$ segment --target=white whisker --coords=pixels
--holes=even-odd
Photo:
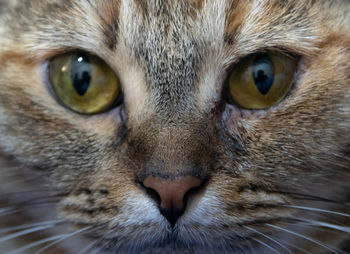
[[[261,241],[260,240],[253,237],[250,238],[257,242],[269,249],[274,252],[278,254],[282,254],[281,253],[269,245]]]
[[[20,179],[15,179],[12,181],[6,181],[7,184],[12,184],[10,185],[16,184],[29,182],[37,180],[42,177],[40,176],[32,176],[30,177],[20,177]],[[3,175],[4,177],[9,178],[18,177],[17,176],[16,174],[10,173],[12,174],[7,174]],[[11,179],[7,179],[9,180]]]
[[[92,251],[90,254],[97,254],[104,250],[105,247],[109,245],[108,244],[110,243],[106,242],[104,243],[93,250]]]
[[[238,246],[240,250],[242,250],[243,253],[248,254],[247,249],[247,247],[243,246]]]
[[[89,253],[91,254],[96,254],[100,253],[103,249],[102,247],[97,247],[99,248],[94,248],[96,249],[92,250],[93,251]]]
[[[61,238],[47,245],[36,252],[35,253],[35,254],[39,254],[43,252],[42,251],[46,250],[51,247],[60,242],[77,235],[86,231],[90,229],[93,226],[89,226],[84,228],[83,228],[74,232],[66,234]]]
[[[8,211],[13,209],[13,207],[8,207],[6,208],[1,208],[0,210],[0,214],[3,213],[8,212]]]
[[[59,235],[47,238],[41,240],[24,246],[18,249],[12,251],[6,254],[18,254],[22,252],[32,248],[43,244],[49,242],[57,240],[63,237],[66,234],[62,234],[60,235]]]
[[[293,244],[283,240],[280,240],[280,241],[289,246],[295,249],[303,252],[307,254],[314,254],[304,249]]]
[[[53,202],[44,202],[40,203],[35,203],[27,205],[27,204],[23,206],[19,207],[13,207],[0,209],[0,217],[2,217],[10,215],[17,213],[22,213],[20,212],[25,211],[29,208],[32,209],[36,209],[44,207],[51,207],[53,206]]]
[[[35,189],[23,190],[16,192],[10,192],[3,194],[0,195],[0,198],[4,198],[2,197],[8,198],[10,196],[14,196],[26,194],[33,193],[44,193],[46,194],[50,192],[53,192],[53,189],[46,189],[42,188],[44,189]]]
[[[324,244],[316,240],[306,236],[302,235],[298,233],[281,227],[274,225],[270,224],[266,224],[266,225],[285,232],[295,235],[299,237],[307,240],[316,244],[329,250],[334,253],[336,253],[338,254],[339,252]]]
[[[0,216],[5,216],[16,212],[17,211],[21,210],[20,209],[13,207],[8,207],[4,208],[1,208],[0,211]]]
[[[249,230],[250,230],[260,235],[261,235],[266,238],[273,242],[288,252],[288,253],[293,254],[293,252],[285,246],[276,240],[269,236],[257,230],[247,226],[243,226],[246,228]]]
[[[0,243],[16,238],[25,235],[30,234],[35,232],[40,231],[53,227],[55,224],[52,225],[40,226],[32,228],[25,230],[12,234],[9,235],[4,237],[0,238]]]
[[[8,233],[14,231],[20,230],[22,229],[31,228],[39,226],[52,225],[56,225],[63,222],[65,220],[54,220],[50,221],[47,221],[36,223],[25,224],[20,226],[11,227],[0,230],[0,234]]]
[[[248,244],[247,251],[249,246],[249,249],[250,253],[255,254],[256,254],[253,246],[252,245],[251,241],[247,241],[247,246]]]
[[[334,229],[342,232],[349,233],[350,233],[350,227],[346,227],[332,224],[324,222],[315,221],[311,220],[307,220],[309,221],[304,221],[305,224],[308,224],[314,226],[319,226]]]
[[[327,228],[321,227],[316,226],[309,223],[307,223],[307,220],[297,219],[295,220],[298,222],[297,225],[299,227],[309,227],[307,228],[314,227],[318,227],[317,230],[317,232],[323,232],[329,234],[339,234],[339,232],[335,232],[335,230]],[[296,225],[296,222],[281,222],[291,225]]]
[[[1,217],[12,215],[17,213],[21,213],[19,212],[23,211],[23,209],[15,209],[6,213],[0,214],[0,218]]]
[[[280,205],[282,206],[292,208],[298,209],[311,211],[315,212],[319,212],[331,214],[347,217],[349,217],[350,219],[350,215],[348,214],[332,211],[323,209],[308,207],[303,206],[287,205]]]
[[[94,247],[93,246],[100,240],[96,240],[94,241],[88,245],[77,254],[83,254],[90,249]]]

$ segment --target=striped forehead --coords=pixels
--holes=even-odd
[[[142,68],[145,76],[145,86],[157,113],[176,115],[178,111],[182,113],[194,110],[196,103],[196,97],[198,93],[201,79],[201,72],[210,46],[222,44],[224,36],[224,17],[225,3],[212,2],[212,4],[201,2],[202,6],[198,2],[184,1],[126,1],[121,2],[119,36]]]

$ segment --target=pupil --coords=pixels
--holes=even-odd
[[[264,95],[268,93],[274,82],[274,67],[272,62],[268,56],[266,55],[262,55],[255,58],[253,65],[253,76],[255,84],[259,91]]]
[[[87,91],[90,85],[91,77],[91,66],[90,66],[88,57],[79,55],[79,56],[75,58],[73,63],[72,66],[71,73],[71,77],[73,84],[73,86],[78,95],[83,96]]]

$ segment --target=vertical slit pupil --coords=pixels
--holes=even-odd
[[[78,55],[78,56],[74,58],[73,63],[71,69],[71,77],[73,85],[74,88],[78,95],[82,96],[85,95],[89,88],[91,80],[91,65],[88,57],[84,55]]]
[[[252,67],[254,81],[256,86],[260,92],[261,93],[266,95],[271,88],[274,82],[274,76],[275,76],[273,63],[272,62],[268,56],[269,55],[260,55],[255,58],[255,59],[253,63],[253,69]]]

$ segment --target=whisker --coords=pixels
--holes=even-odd
[[[347,233],[350,233],[350,227],[341,226],[332,224],[325,222],[316,221],[312,220],[301,220],[304,224],[313,226],[317,226],[324,227],[336,230]]]
[[[74,232],[66,234],[61,238],[47,245],[36,252],[35,253],[35,254],[39,254],[53,246],[65,240],[77,235],[86,231],[93,227],[92,226],[88,226],[88,227],[83,228]]]
[[[34,189],[30,190],[26,190],[15,192],[11,192],[0,195],[0,198],[4,198],[2,197],[8,198],[9,196],[13,196],[26,194],[31,193],[35,193],[50,192],[54,192],[54,190],[52,189],[37,189],[33,190]]]
[[[56,203],[56,201],[53,201],[49,202],[42,202],[34,203],[29,206],[25,207],[12,207],[6,211],[3,211],[3,213],[0,212],[0,217],[11,215],[17,213],[21,213],[22,211],[26,211],[28,208],[33,209],[41,208],[47,206],[52,206],[52,204]],[[6,207],[5,209],[7,209]]]
[[[104,250],[104,248],[108,246],[110,244],[107,242],[105,242],[103,243],[98,246],[96,247],[98,248],[93,249],[91,253],[90,251],[90,254],[97,254]],[[104,237],[102,237],[98,240],[102,242],[104,239]]]
[[[21,209],[17,208],[19,209],[14,209],[9,211],[5,213],[3,213],[1,214],[0,212],[0,217],[8,216],[6,215],[11,215],[17,213],[18,213],[24,210],[25,209]]]
[[[82,254],[89,250],[89,249],[93,248],[93,246],[100,240],[96,240],[94,241],[88,245],[77,254]]]
[[[273,242],[288,252],[288,253],[293,254],[293,252],[288,248],[282,244],[278,241],[267,235],[257,230],[247,226],[244,226],[245,228],[258,234],[261,235],[266,238]]]
[[[37,197],[21,202],[10,204],[13,206],[27,206],[29,205],[41,203],[45,201],[52,201],[50,202],[56,201],[57,203],[58,198],[60,198],[63,196],[59,194],[54,194],[56,195],[47,196],[43,196]]]
[[[305,239],[318,245],[329,250],[334,253],[338,253],[336,254],[342,253],[316,240],[309,237],[305,236],[293,231],[274,225],[270,224],[267,223],[266,225],[276,229],[278,229],[285,232],[289,233],[293,235],[295,235],[301,238]]]
[[[309,227],[307,228],[313,227],[317,227],[317,226],[310,224],[306,223],[308,222],[303,222],[307,220],[295,219],[294,223],[285,221],[286,222],[280,222],[283,223],[291,225],[298,225],[296,226],[301,227]],[[317,230],[319,232],[323,232],[329,234],[338,234],[340,233],[333,230],[332,229],[319,227]],[[295,223],[295,222],[299,222],[296,224]]]
[[[106,238],[103,236],[99,238],[96,242],[100,242],[103,244],[100,244],[94,249],[89,253],[92,254],[97,254],[103,252],[101,253],[105,253],[104,250],[107,246],[109,249],[110,245],[110,242],[108,240],[104,242],[103,242]],[[108,223],[104,223],[102,224],[101,224],[99,228],[104,226],[104,225]],[[113,245],[116,246],[116,245],[117,244]],[[112,249],[113,251],[113,246]]]
[[[294,199],[304,200],[311,201],[315,201],[331,203],[344,205],[344,203],[339,201],[329,199],[322,197],[317,196],[303,193],[287,192],[283,191],[280,191],[276,192],[272,192],[275,193],[285,194],[288,195],[293,196]]]
[[[248,248],[249,247],[242,245],[244,246],[239,245],[241,246],[238,246],[241,251],[246,254],[250,254],[247,252]]]
[[[249,247],[251,251],[251,253],[256,254],[256,253],[252,244],[253,243],[249,243]]]
[[[22,178],[21,176],[21,179],[19,179],[8,182],[6,183],[10,183],[12,185],[21,183],[30,182],[35,180],[39,180],[37,179],[41,178],[45,176],[31,176],[33,177]],[[15,175],[8,175],[5,177],[15,177]]]
[[[13,207],[8,207],[6,208],[1,208],[0,211],[0,217],[3,213],[5,215],[9,212],[13,211],[13,210],[17,208]]]
[[[252,237],[250,238],[262,245],[274,252],[278,254],[282,254],[280,252],[275,249],[271,246],[263,242],[258,239],[254,238],[256,237]]]
[[[40,226],[24,230],[21,231],[16,233],[11,234],[7,236],[3,237],[0,238],[0,243],[2,243],[9,240],[25,235],[30,234],[35,232],[44,230],[50,228],[51,228],[57,224],[52,224],[50,225]]]
[[[55,236],[46,238],[24,246],[20,248],[14,250],[8,253],[9,254],[18,254],[22,252],[32,248],[43,244],[49,242],[57,240],[63,237],[65,234]]]
[[[256,254],[253,247],[252,246],[252,242],[247,238],[246,240],[245,238],[245,242],[244,246],[245,244],[244,253],[250,254],[248,253]]]
[[[52,221],[47,221],[36,223],[32,223],[26,224],[19,226],[11,227],[4,229],[0,230],[0,234],[3,234],[23,229],[31,228],[41,226],[50,225],[54,224],[57,225],[65,221],[63,220],[50,220]]]
[[[247,248],[245,247],[238,246],[238,248],[239,248],[241,252],[239,253],[250,254],[247,252]]]
[[[103,247],[97,246],[98,247],[94,249],[89,253],[92,254],[96,254],[100,253],[103,249]]]
[[[298,209],[311,211],[316,212],[320,212],[330,214],[337,215],[341,216],[348,217],[350,218],[350,215],[348,214],[337,212],[329,210],[322,209],[309,207],[302,206],[288,205],[280,205],[282,206],[290,208],[293,208]]]
[[[295,249],[303,252],[307,254],[314,254],[300,247],[286,241],[282,240],[279,241],[283,242],[286,246],[287,245]]]
[[[41,198],[43,199],[38,198],[37,200],[31,201],[27,201],[20,203],[15,204],[11,204],[11,206],[3,208],[0,208],[0,217],[1,217],[24,211],[30,208],[30,209],[40,207],[47,206],[51,205],[51,206],[59,201],[58,199],[54,199],[54,198],[49,199],[49,198],[45,200],[42,196]]]

